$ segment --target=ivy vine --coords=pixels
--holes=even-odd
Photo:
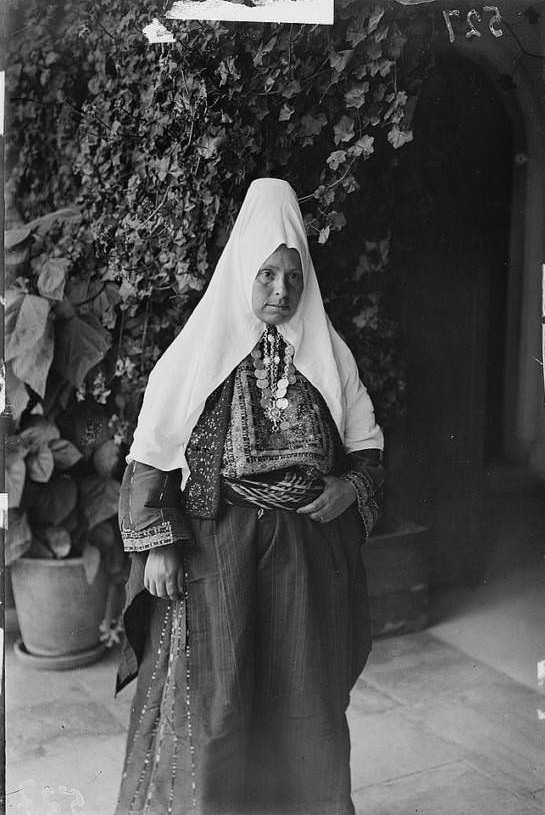
[[[11,14],[8,77],[8,160],[12,223],[21,225],[67,207],[75,207],[79,217],[58,219],[50,230],[34,231],[13,246],[8,284],[18,316],[26,296],[45,300],[56,331],[47,359],[42,359],[40,387],[15,373],[21,366],[11,365],[12,383],[34,403],[42,399],[47,413],[57,414],[71,404],[88,403],[107,413],[112,434],[118,443],[128,443],[150,368],[186,321],[205,288],[249,183],[255,178],[272,175],[287,178],[299,194],[311,243],[323,247],[346,226],[349,199],[359,190],[362,165],[384,144],[391,152],[411,140],[410,121],[418,82],[405,65],[403,88],[398,66],[406,41],[399,9],[361,2],[338,2],[335,26],[179,22],[168,23],[176,42],[150,46],[141,30],[164,10],[157,0],[107,2],[103,0],[66,0],[45,4],[30,0]],[[390,354],[369,373],[382,421],[399,410],[403,380]],[[379,321],[380,302],[364,296],[359,314],[351,314],[351,326],[360,332],[359,346],[376,347],[386,323]],[[361,246],[371,265],[387,262],[387,245],[375,241]],[[15,253],[30,253],[31,263],[22,274]],[[349,281],[357,284],[364,272],[358,265]],[[339,291],[336,311],[346,293]],[[43,353],[36,342],[33,353]]]

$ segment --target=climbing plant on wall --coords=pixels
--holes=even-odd
[[[299,194],[311,243],[323,247],[346,225],[349,198],[360,189],[361,166],[384,144],[392,153],[413,137],[409,126],[420,71],[406,63],[403,87],[397,66],[407,38],[398,9],[362,2],[337,4],[335,26],[178,22],[169,24],[176,41],[169,45],[149,45],[141,31],[162,10],[161,4],[150,0],[139,3],[77,0],[44,4],[30,0],[12,18],[9,42],[8,188],[22,224],[69,205],[77,207],[78,218],[64,219],[44,235],[33,229],[13,242],[8,302],[17,306],[16,331],[28,330],[32,312],[21,307],[29,296],[48,301],[40,320],[52,343],[46,360],[37,334],[27,353],[42,354],[43,392],[39,392],[19,364],[9,372],[23,405],[43,400],[46,410],[58,412],[70,405],[89,405],[107,414],[112,436],[119,442],[128,442],[147,377],[154,362],[184,324],[205,287],[250,180],[274,174],[288,179]],[[372,317],[379,307],[368,298],[350,318],[367,355],[357,357],[370,371],[373,395],[382,421],[399,410],[401,375],[392,375],[392,358],[370,354],[384,325]],[[386,245],[371,242],[369,263],[386,263]],[[17,275],[16,252],[31,254],[30,271]],[[44,264],[54,271],[55,292],[43,292]],[[348,282],[353,289],[363,274],[364,258]],[[339,303],[347,294],[332,287],[329,300]]]

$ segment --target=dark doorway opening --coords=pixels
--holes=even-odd
[[[433,73],[423,88],[414,123],[414,142],[399,152],[398,194],[393,235],[393,259],[397,274],[408,353],[408,411],[401,479],[406,515],[431,528],[433,539],[432,579],[435,584],[478,580],[482,569],[480,537],[484,465],[487,460],[503,458],[504,418],[506,321],[508,289],[507,278],[512,191],[513,140],[510,124],[498,89],[480,67],[451,53],[438,55]]]

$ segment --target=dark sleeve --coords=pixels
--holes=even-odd
[[[352,484],[356,493],[357,507],[365,528],[366,536],[369,536],[382,512],[383,494],[383,487],[385,479],[385,472],[382,462],[382,451],[378,449],[365,449],[350,453],[346,457],[346,468],[340,477]]]
[[[163,471],[139,462],[133,461],[127,465],[121,486],[119,504],[119,524],[125,552],[141,552],[181,540],[189,540],[191,536],[182,505],[182,495],[180,490],[181,470]]]

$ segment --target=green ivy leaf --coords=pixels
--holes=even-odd
[[[31,226],[27,224],[26,226],[12,228],[7,230],[4,235],[4,248],[6,252],[9,252],[21,248],[21,244],[25,243],[32,232]]]
[[[105,328],[111,329],[115,328],[116,318],[115,308],[121,299],[117,286],[110,282],[105,284],[101,291],[98,292],[92,303],[93,311],[101,321]]]
[[[89,91],[94,95],[100,94],[101,86],[100,80],[98,76],[94,76],[89,80],[88,85]]]
[[[178,286],[178,290],[180,294],[184,294],[191,290],[200,291],[202,290],[205,284],[204,278],[188,273],[176,274],[176,279]]]
[[[365,155],[366,157],[372,154],[374,150],[374,137],[366,135],[359,139],[349,148],[348,152],[350,156],[356,156]]]
[[[30,399],[29,394],[23,382],[20,381],[13,372],[11,363],[6,364],[6,384],[5,386],[7,395],[6,402],[6,412],[17,422],[27,406]]]
[[[30,246],[22,244],[5,253],[4,259],[5,281],[6,288],[12,288],[19,277],[26,278],[30,254]]]
[[[81,493],[81,508],[89,528],[92,528],[101,522],[117,515],[120,485],[118,481],[110,478],[105,478],[98,476],[88,476],[80,485]]]
[[[336,231],[343,229],[347,222],[345,215],[341,212],[332,211],[330,214],[330,217],[332,225]]]
[[[62,300],[64,295],[64,288],[68,272],[71,266],[71,261],[65,258],[55,257],[46,260],[42,266],[39,275],[37,284],[40,295],[46,298],[56,300]]]
[[[354,124],[354,120],[347,116],[342,116],[339,122],[334,127],[334,138],[335,144],[339,144],[341,142],[348,142],[355,136]]]
[[[337,73],[341,73],[346,67],[352,58],[354,54],[354,49],[348,50],[338,51],[331,54],[329,59],[330,65]]]
[[[63,526],[48,526],[40,533],[48,547],[54,554],[56,558],[66,558],[70,553],[72,545],[71,537],[68,531]]]
[[[97,446],[109,438],[108,425],[108,418],[105,412],[99,410],[85,403],[82,405],[78,405],[73,411],[70,416],[70,425],[65,435],[70,438],[82,453],[85,460],[89,460]]]
[[[28,477],[32,480],[38,483],[47,483],[52,475],[54,468],[54,460],[52,451],[48,445],[44,445],[35,452],[29,453],[26,459]]]
[[[321,244],[325,244],[327,241],[329,237],[330,233],[330,226],[328,225],[326,226],[320,230],[318,238],[318,242]]]
[[[19,434],[20,439],[30,452],[36,452],[43,446],[48,444],[54,440],[60,438],[60,432],[56,425],[44,416],[37,414],[33,414],[25,419],[24,427]]]
[[[54,354],[54,330],[53,319],[48,315],[45,331],[36,343],[23,354],[16,357],[12,360],[13,372],[20,380],[31,387],[42,399],[45,395],[48,374],[51,366]]]
[[[413,133],[410,129],[409,131],[401,130],[398,125],[394,125],[388,133],[388,140],[392,145],[396,149],[413,140]]]
[[[101,361],[109,348],[111,343],[110,335],[96,320],[91,321],[91,316],[87,314],[85,318],[76,316],[66,321],[59,326],[57,337],[56,352],[54,363],[55,367],[62,376],[77,387],[81,385],[87,374],[93,367]]]
[[[367,41],[364,47],[365,47],[368,59],[375,62],[379,60],[382,55],[382,48],[380,44],[373,41]],[[373,77],[378,71],[378,66],[375,66],[375,70],[373,70],[373,66],[370,66],[369,71]]]
[[[65,439],[58,438],[50,441],[49,446],[53,455],[55,465],[58,469],[63,470],[69,469],[77,463],[82,458],[82,454],[73,443]]]
[[[114,549],[116,546],[116,537],[113,526],[111,521],[104,521],[92,528],[88,533],[89,541],[102,552],[107,552]]]
[[[25,483],[26,471],[26,466],[24,458],[25,450],[20,446],[13,448],[8,447],[6,455],[6,490],[8,494],[8,507],[15,508],[19,507],[23,493]]]
[[[82,553],[83,561],[83,565],[87,582],[90,586],[94,582],[99,570],[101,559],[100,550],[91,544],[86,544],[83,549]]]
[[[50,307],[48,301],[41,297],[20,292],[9,288],[6,292],[6,319],[5,330],[7,338],[6,351],[6,361],[12,360],[30,350],[44,334]]]
[[[324,126],[328,123],[327,118],[323,112],[315,116],[308,114],[302,117],[301,122],[303,128],[303,132],[308,135],[319,135]]]
[[[294,109],[289,107],[285,102],[281,107],[278,118],[278,121],[289,121],[294,112]]]
[[[197,148],[199,153],[203,158],[208,160],[214,157],[225,140],[225,135],[218,135],[216,136],[206,136],[202,138]]]
[[[358,109],[362,107],[366,100],[367,93],[369,90],[370,86],[369,82],[365,82],[360,85],[354,86],[345,93],[345,100],[347,108],[354,108]]]
[[[54,473],[46,484],[39,484],[27,480],[24,491],[22,505],[27,509],[31,523],[42,525],[61,525],[76,507],[78,495],[77,487],[74,481],[69,475],[62,473]]]
[[[284,88],[283,93],[283,98],[289,99],[293,97],[298,95],[301,91],[301,87],[300,82],[294,79],[287,84]]]
[[[8,510],[8,525],[6,537],[5,565],[9,566],[25,555],[29,550],[32,544],[33,538],[26,514],[18,509],[14,508]]]
[[[98,475],[104,478],[110,478],[113,474],[119,463],[120,459],[120,450],[118,445],[112,440],[107,440],[98,446],[93,455],[93,464]]]
[[[76,209],[72,207],[66,207],[48,213],[29,222],[28,227],[32,232],[37,234],[40,238],[48,234],[55,223],[76,222],[81,220],[81,213]]]
[[[38,559],[46,559],[50,560],[55,559],[55,555],[49,548],[46,544],[35,538],[32,542],[32,544],[29,550],[26,555],[28,557]]]
[[[395,32],[391,39],[388,43],[385,50],[386,53],[389,58],[394,60],[400,57],[404,46],[408,39],[399,32]]]
[[[368,32],[365,19],[361,13],[356,18],[351,20],[348,26],[346,36],[347,42],[354,48],[368,36]]]
[[[346,151],[342,150],[338,150],[331,153],[327,159],[327,163],[333,171],[337,170],[340,165],[346,161]]]
[[[370,16],[368,26],[368,30],[370,34],[377,28],[385,13],[385,9],[380,6],[376,6],[373,10]]]
[[[376,29],[373,35],[375,42],[379,43],[387,39],[389,31],[388,25],[383,25]]]

